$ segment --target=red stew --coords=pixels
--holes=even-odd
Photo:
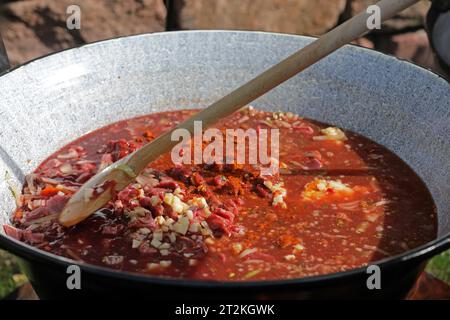
[[[270,113],[248,108],[220,122],[217,128],[280,128],[280,174],[273,176],[262,176],[256,166],[231,164],[192,165],[174,166],[168,154],[153,163],[125,189],[119,192],[107,206],[76,226],[65,228],[58,224],[57,217],[67,200],[79,187],[99,170],[130,153],[191,115],[194,111],[156,113],[116,123],[88,134],[69,144],[43,162],[33,173],[27,176],[19,206],[12,218],[13,226],[4,226],[7,234],[46,251],[80,261],[126,271],[179,278],[225,280],[257,280],[294,278],[343,271],[409,250],[436,238],[436,212],[431,196],[423,183],[407,165],[387,149],[359,135],[298,117],[290,113]]]

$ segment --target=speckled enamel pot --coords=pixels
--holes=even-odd
[[[329,275],[292,280],[238,283],[163,279],[115,271],[81,263],[82,289],[69,291],[66,286],[67,266],[76,262],[43,252],[0,234],[0,246],[20,257],[25,271],[39,295],[46,298],[102,296],[129,297],[137,295],[148,298],[175,297],[233,298],[246,297],[306,298],[329,297],[400,297],[408,291],[427,260],[450,246],[450,85],[440,77],[415,65],[372,51],[353,46],[347,46],[254,102],[255,106],[263,109],[292,111],[304,116],[338,125],[369,137],[391,149],[412,167],[426,183],[436,202],[439,215],[439,234],[437,239],[421,247],[379,262],[382,272],[382,290],[368,290],[366,286],[367,273],[363,268]],[[14,200],[9,189],[11,184],[20,188],[26,174],[57,149],[77,137],[111,122],[151,112],[205,106],[310,42],[313,38],[256,32],[201,31],[147,34],[104,41],[65,51],[35,60],[0,76],[0,223],[8,223],[8,216],[14,208]]]

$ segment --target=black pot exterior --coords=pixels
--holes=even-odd
[[[20,263],[39,297],[43,299],[82,299],[97,298],[128,299],[134,298],[145,299],[174,299],[187,300],[198,299],[203,300],[272,299],[398,299],[406,296],[423,270],[425,263],[419,261],[399,263],[386,267],[381,267],[381,289],[375,289],[369,290],[366,283],[369,276],[364,269],[349,275],[342,276],[338,274],[332,279],[303,282],[302,279],[283,282],[267,283],[261,282],[255,285],[248,285],[244,283],[225,284],[218,282],[197,283],[192,285],[183,281],[174,281],[166,282],[162,279],[150,279],[143,281],[126,275],[118,277],[113,276],[102,271],[94,272],[81,268],[81,290],[67,288],[67,280],[70,275],[67,271],[67,265],[39,261],[27,260],[20,258]]]

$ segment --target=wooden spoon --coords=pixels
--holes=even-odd
[[[69,200],[59,217],[59,222],[65,226],[71,226],[77,224],[102,207],[109,201],[114,193],[121,190],[134,181],[136,177],[148,164],[173,148],[179,141],[171,141],[171,135],[174,130],[181,128],[187,129],[192,135],[195,121],[201,121],[203,128],[207,128],[221,119],[231,114],[318,61],[344,45],[369,32],[367,21],[372,15],[366,12],[362,12],[324,35],[320,38],[303,48],[248,82],[242,86],[166,133],[160,136],[133,153],[109,166],[86,182]],[[382,0],[376,4],[380,9],[381,21],[387,20],[408,7],[418,2],[420,0]]]

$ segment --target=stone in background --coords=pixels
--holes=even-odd
[[[337,23],[341,14],[346,6],[346,0],[231,0],[175,0],[178,17],[178,26],[182,29],[226,29],[255,30],[307,35],[319,35],[334,27]]]
[[[422,0],[422,1],[411,7],[405,10],[395,17],[389,20],[384,23],[380,32],[385,33],[393,33],[401,31],[408,29],[421,28],[424,22],[424,18],[426,15],[431,5],[430,1],[426,0]],[[380,0],[348,0],[346,9],[343,15],[343,19],[347,19],[366,9],[368,6],[374,4]]]
[[[59,0],[24,0],[10,2],[0,7],[0,29],[12,65],[19,64],[40,56],[60,50],[99,40],[120,36],[149,32],[164,31],[165,25],[166,9],[162,0]],[[79,5],[81,10],[81,30],[67,30],[66,25],[66,8],[73,4]]]
[[[378,35],[373,38],[375,48],[382,52],[393,55],[401,59],[405,59],[428,68],[436,69],[439,72],[443,72],[438,67],[435,60],[434,54],[431,48],[427,34],[424,29],[419,29],[414,31],[388,35]]]
[[[256,30],[307,35],[321,35],[334,27],[339,23],[353,16],[378,0],[171,0],[174,5],[168,18],[163,0],[22,0],[8,1],[4,0],[0,6],[0,28],[12,64],[16,65],[52,52],[103,39],[140,33],[161,31],[165,30],[166,22],[173,29],[215,29]],[[430,6],[429,1],[424,0],[384,24],[382,30],[373,32],[368,36],[354,42],[359,45],[374,49],[433,68],[437,65],[423,28],[425,16]],[[67,5],[76,4],[81,7],[81,30],[69,31],[65,26]]]
[[[436,64],[433,52],[429,43],[427,35],[423,28],[426,15],[431,5],[431,1],[422,1],[405,10],[394,18],[389,20],[384,23],[381,30],[377,30],[370,35],[371,47],[379,51],[390,54],[402,59],[406,59],[429,68],[434,68],[440,71]],[[378,0],[349,0],[343,16],[345,20],[357,14],[372,4],[376,3]]]

